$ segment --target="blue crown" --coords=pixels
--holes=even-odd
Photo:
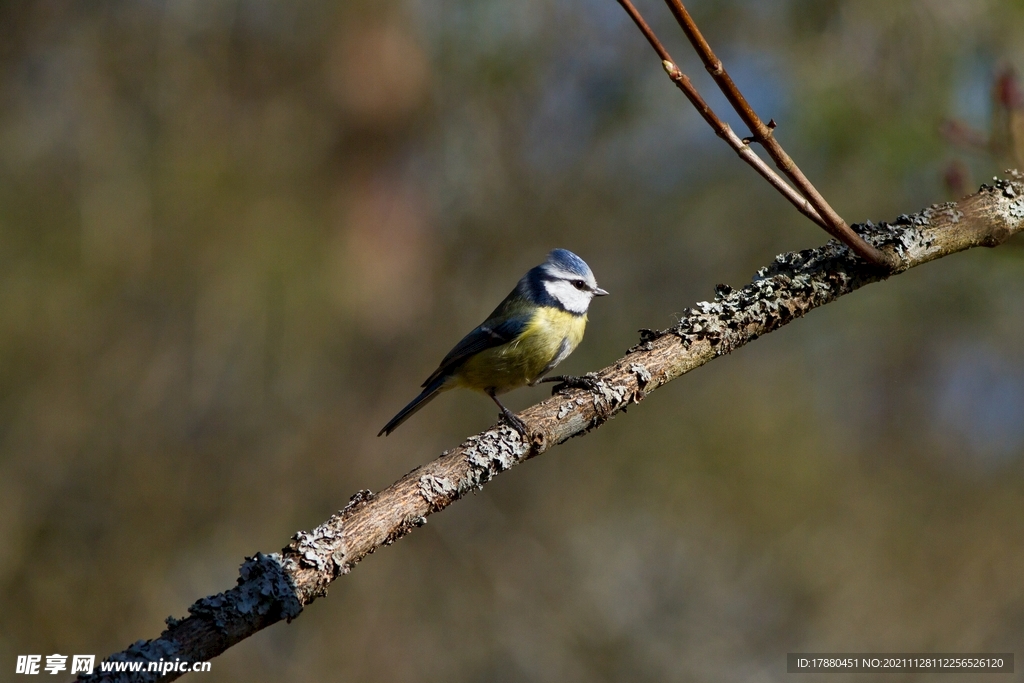
[[[591,271],[588,265],[579,257],[570,251],[563,249],[555,249],[548,254],[547,262],[564,271],[586,277],[590,275]]]

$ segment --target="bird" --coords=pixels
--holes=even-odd
[[[570,376],[545,377],[576,348],[583,338],[589,305],[594,297],[608,295],[607,291],[598,286],[590,267],[577,255],[566,249],[555,249],[549,253],[545,262],[529,270],[486,320],[462,338],[441,361],[438,367],[422,384],[422,392],[400,411],[381,430],[377,436],[389,434],[441,393],[456,388],[466,388],[482,392],[491,398],[500,410],[500,416],[525,438],[527,434],[526,424],[503,405],[497,396],[521,386],[533,386],[539,382],[558,381],[574,386],[589,386],[593,380]]]

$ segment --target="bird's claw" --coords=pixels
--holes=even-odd
[[[530,436],[528,428],[525,422],[516,415],[507,410],[499,414],[499,420],[504,422],[509,426],[518,432],[523,439],[529,439]]]
[[[551,379],[558,382],[552,389],[552,396],[569,389],[575,388],[593,391],[599,387],[599,381],[595,373],[588,373],[583,376],[578,376],[566,375]]]

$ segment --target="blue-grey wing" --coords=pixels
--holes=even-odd
[[[423,383],[424,388],[441,376],[452,373],[469,358],[485,350],[508,343],[521,334],[530,322],[530,314],[521,314],[503,319],[492,314],[492,317],[470,332],[445,356],[437,370]],[[501,306],[495,313],[496,315],[501,311]]]

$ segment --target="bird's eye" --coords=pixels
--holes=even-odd
[[[577,289],[582,291],[587,289],[586,283],[581,280],[574,280],[570,283]]]

